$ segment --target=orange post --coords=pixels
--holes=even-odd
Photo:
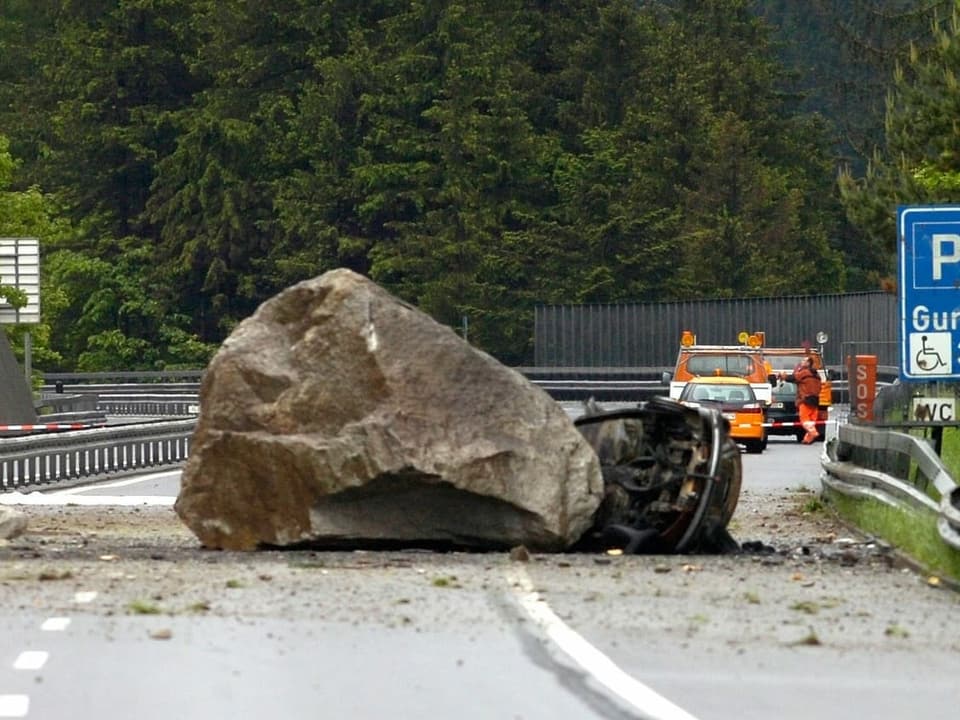
[[[850,399],[854,415],[860,422],[872,422],[874,418],[874,402],[876,394],[877,366],[877,357],[873,355],[855,355],[851,361],[848,356],[848,371]]]

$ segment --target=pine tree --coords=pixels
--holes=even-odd
[[[894,74],[892,91],[888,94],[885,127],[885,146],[876,153],[864,176],[858,179],[847,173],[840,179],[845,207],[852,220],[892,257],[895,253],[896,231],[895,221],[897,205],[957,202],[960,191],[960,134],[956,128],[960,111],[960,11],[955,9],[947,26],[934,28],[931,48],[926,54],[915,49]]]

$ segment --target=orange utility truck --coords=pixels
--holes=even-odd
[[[766,406],[772,401],[771,369],[765,362],[763,351],[764,334],[741,332],[738,337],[740,345],[699,345],[693,332],[685,329],[681,336],[680,347],[674,371],[664,373],[663,384],[669,384],[669,397],[677,400],[688,381],[696,377],[716,376],[744,377],[751,385],[758,400]]]

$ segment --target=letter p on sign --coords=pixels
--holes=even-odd
[[[954,264],[960,262],[960,235],[952,234],[935,234],[932,235],[932,280],[943,280],[943,266],[946,264]]]

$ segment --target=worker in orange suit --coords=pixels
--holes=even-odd
[[[806,445],[813,442],[821,435],[817,428],[819,399],[821,387],[821,378],[814,364],[813,356],[807,356],[804,360],[798,363],[791,374],[780,373],[780,379],[794,382],[797,386],[796,402],[801,426],[807,431],[802,441]]]

